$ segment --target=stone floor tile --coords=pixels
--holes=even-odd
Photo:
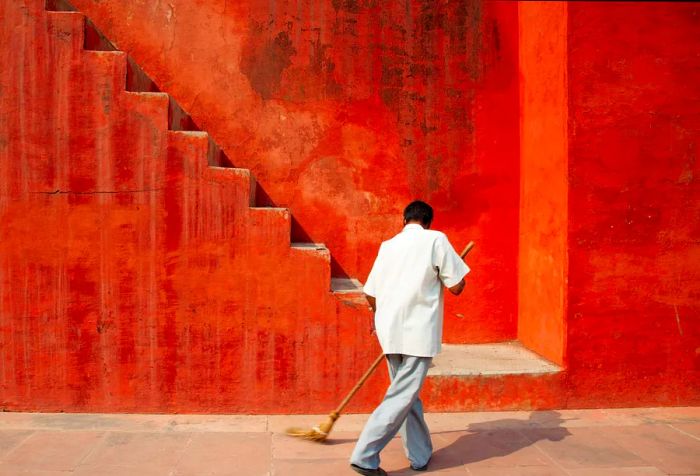
[[[0,420],[0,431],[4,428],[35,430],[101,430],[137,432],[174,431],[192,432],[199,431],[224,431],[267,432],[267,421],[268,417],[264,415],[170,415],[148,414],[105,414],[59,413],[54,414],[40,413],[11,413],[7,412]]]
[[[32,434],[33,432],[29,430],[20,430],[4,429],[0,431],[0,460],[11,451],[18,446]]]
[[[323,415],[271,415],[267,417],[268,427],[268,431],[275,433],[284,433],[287,428],[294,427],[305,429],[309,429],[322,423],[328,421],[328,414]],[[339,432],[360,432],[363,428],[369,416],[366,414],[349,414],[343,415],[334,423],[332,433]]]
[[[674,423],[670,425],[670,426],[680,432],[694,437],[700,440],[700,423]]]
[[[558,428],[604,426],[608,420],[607,415],[598,410],[577,410],[573,411],[509,412],[491,412],[467,414],[426,414],[426,420],[432,433],[439,433],[453,431],[479,431],[503,429]]]
[[[185,449],[177,465],[175,475],[180,476],[242,475],[253,476],[261,476],[267,474],[271,471],[271,435],[267,433],[229,433],[215,432],[211,433],[194,434],[191,442]]]
[[[439,433],[435,435],[434,442],[435,446],[434,457],[438,460],[444,459],[451,461],[458,458],[460,462],[469,468],[473,466],[496,466],[500,467],[523,466],[539,466],[548,465],[550,461],[533,445],[533,441],[523,436],[518,430],[510,429],[488,429],[471,432],[459,432]]]
[[[568,476],[568,473],[563,470],[553,466],[517,466],[513,467],[469,467],[468,470],[470,476]]]
[[[619,418],[622,417],[636,419],[642,424],[663,423],[696,423],[700,422],[700,407],[647,407],[644,408],[605,409],[604,411]]]
[[[144,471],[174,469],[185,448],[193,438],[192,434],[186,433],[146,433],[108,432],[102,442],[90,453],[81,466],[125,466],[143,468]]]
[[[28,424],[34,417],[38,413],[22,412],[2,412],[2,418],[0,418],[0,429],[5,429],[9,428],[14,429],[30,429]]]
[[[75,473],[56,470],[49,470],[31,469],[23,466],[19,466],[10,464],[0,463],[0,475],[7,476],[64,476],[69,475],[71,476]]]
[[[633,467],[631,468],[589,468],[573,470],[568,470],[569,476],[663,476],[667,474],[654,467]]]
[[[501,412],[476,412],[454,413],[425,413],[426,422],[431,432],[462,431],[468,430],[470,425],[476,424],[480,425],[484,428],[515,428],[526,427],[530,418],[532,412],[522,411],[503,411]]]
[[[381,461],[380,465],[385,469],[392,473],[409,470],[410,468],[410,463],[404,452],[403,448],[398,439],[395,439],[384,449],[380,455]]]
[[[700,440],[692,436],[682,433],[668,425],[653,424],[630,428],[619,427],[610,429],[610,437],[614,438],[623,447],[636,454],[647,463],[638,466],[653,466],[669,474],[700,474]]]
[[[274,461],[271,476],[299,476],[326,475],[330,476],[357,475],[350,467],[347,459],[329,458],[316,458],[312,459],[294,459],[290,460],[282,459]]]
[[[602,427],[598,428],[583,428],[555,429],[565,431],[570,434],[555,435],[546,433],[553,431],[547,429],[521,431],[525,436],[533,440],[536,446],[560,465],[566,469],[587,468],[624,467],[647,466],[648,464],[632,452],[622,447],[613,439],[609,437],[610,427]]]
[[[171,465],[128,466],[113,465],[97,463],[95,464],[81,465],[69,475],[72,476],[173,476],[174,473]],[[64,476],[68,473],[60,473]]]
[[[390,476],[412,476],[429,475],[452,476],[469,476],[468,470],[463,466],[439,469],[434,469],[431,467],[425,472],[414,471],[408,467],[402,469],[390,471]]]
[[[696,406],[694,407],[658,407],[650,409],[652,413],[660,415],[660,417],[665,419],[688,420],[696,422],[700,422],[700,406]]]
[[[167,415],[139,414],[102,414],[80,413],[9,413],[7,421],[3,416],[3,424],[17,428],[43,430],[84,430],[105,431],[109,430],[126,431],[158,431],[164,428],[171,417]]]
[[[263,415],[173,415],[167,420],[166,430],[185,432],[242,432],[249,433],[258,432],[263,433],[268,431],[268,417]]]
[[[6,455],[3,459],[5,463],[34,471],[38,470],[69,471],[74,469],[99,443],[103,437],[103,432],[85,431],[72,431],[68,432],[56,431],[36,431]]]
[[[272,435],[272,455],[274,459],[288,460],[299,459],[303,460],[344,458],[348,460],[357,440],[358,434],[354,432],[336,432],[334,431],[329,439],[322,443],[310,441],[295,437],[292,437],[282,433],[277,433]]]
[[[70,474],[77,476],[135,476],[279,475],[284,476],[357,474],[350,470],[348,460],[368,415],[346,415],[337,423],[327,443],[320,444],[286,436],[283,431],[292,421],[308,427],[323,420],[326,416],[269,416],[45,414],[9,414],[0,414],[0,474],[50,476]],[[399,438],[393,439],[382,453],[382,466],[395,476],[424,474],[494,476],[657,476],[668,473],[700,474],[696,455],[700,453],[700,412],[686,408],[636,409],[572,410],[541,412],[498,412],[447,414],[427,414],[435,449],[428,473],[412,472]]]

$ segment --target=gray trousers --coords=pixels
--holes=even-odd
[[[412,465],[418,467],[426,465],[432,453],[432,445],[428,428],[424,420],[422,402],[418,397],[432,359],[431,357],[419,357],[400,354],[387,354],[391,383],[382,402],[374,411],[369,418],[360,436],[350,459],[351,463],[367,469],[375,469],[379,467],[380,461],[379,453],[398,432],[401,436],[405,452]]]

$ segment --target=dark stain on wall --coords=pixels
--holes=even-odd
[[[265,39],[265,28],[260,24],[256,24],[252,29],[252,35],[243,47],[241,58],[241,71],[248,79],[253,89],[260,94],[263,99],[271,99],[279,89],[284,70],[292,64],[292,56],[297,54],[288,31],[280,31],[273,37]]]
[[[396,123],[402,138],[402,154],[407,162],[411,191],[429,199],[441,190],[451,189],[449,168],[462,160],[454,155],[456,151],[471,150],[474,126],[472,116],[475,94],[483,75],[485,57],[482,3],[478,0],[460,0],[448,2],[436,2],[432,0],[408,0],[402,10],[383,4],[377,12],[382,31],[381,42],[376,44],[381,66],[379,95],[384,104],[396,114]],[[487,35],[499,49],[498,27],[494,25]]]
[[[321,28],[314,28],[315,38],[310,41],[311,45],[311,49],[308,69],[311,74],[319,79],[319,85],[322,90],[318,92],[328,97],[337,95],[342,92],[342,88],[336,80],[334,75],[335,69],[335,64],[329,54],[330,44],[324,44],[321,40]]]
[[[363,10],[374,8],[377,4],[377,0],[332,0],[333,8],[337,11],[343,11],[355,14],[359,13]]]

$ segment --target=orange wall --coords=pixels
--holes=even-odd
[[[700,114],[700,6],[696,3],[620,3],[572,2],[568,4],[569,164],[569,255],[567,351],[571,405],[590,406],[593,402],[606,401],[611,405],[668,404],[698,403],[700,392]]]
[[[448,300],[445,336],[451,342],[497,341],[516,338],[518,198],[519,192],[517,3],[504,2],[412,0],[408,2],[281,0],[137,2],[78,0],[74,2],[121,49],[129,53],[162,89],[172,94],[203,130],[209,131],[235,164],[252,170],[270,203],[291,208],[294,240],[324,242],[332,253],[334,275],[346,274],[364,281],[381,242],[401,230],[401,209],[414,198],[429,200],[436,210],[435,227],[446,231],[457,249],[473,239],[478,244],[469,261],[473,268],[468,296]]]
[[[247,170],[207,167],[207,136],[168,132],[168,96],[125,92],[126,57],[123,53],[82,51],[82,17],[43,12],[43,2],[5,3],[0,28],[0,58],[3,68],[0,78],[0,408],[13,410],[236,413],[321,412],[336,405],[340,391],[349,389],[375,358],[379,346],[368,337],[367,303],[330,294],[330,264],[327,252],[290,248],[288,211],[250,208],[250,180]],[[372,380],[353,403],[353,408],[368,410],[379,398],[384,374]]]
[[[565,351],[567,255],[568,192],[567,26],[567,3],[525,2],[519,3],[520,99],[520,206],[518,296],[518,338],[523,344],[552,361],[563,365]]]
[[[431,408],[444,410],[700,404],[700,254],[700,197],[698,156],[700,79],[698,20],[700,8],[693,4],[543,4],[485,3],[481,18],[481,70],[462,70],[466,96],[428,75],[440,58],[384,69],[370,86],[336,74],[343,62],[322,60],[322,94],[312,98],[296,96],[319,71],[302,69],[313,48],[295,53],[277,82],[249,85],[258,78],[254,64],[226,61],[231,39],[263,34],[250,48],[262,47],[261,65],[288,46],[276,32],[269,43],[263,26],[230,20],[256,18],[274,8],[272,25],[291,14],[275,1],[252,13],[243,5],[208,3],[183,14],[182,3],[131,5],[143,14],[127,17],[110,1],[87,3],[120,45],[131,45],[141,58],[213,128],[232,128],[227,140],[239,139],[258,126],[259,134],[227,148],[234,161],[251,160],[267,179],[299,163],[286,144],[313,145],[307,176],[266,184],[304,191],[298,204],[310,203],[319,229],[334,221],[333,210],[322,216],[321,197],[352,205],[359,194],[383,206],[403,195],[387,185],[393,176],[408,177],[390,140],[399,129],[425,135],[420,150],[457,150],[465,162],[446,162],[445,173],[455,188],[435,203],[474,203],[444,224],[446,229],[461,222],[478,243],[463,318],[447,315],[447,338],[476,340],[514,337],[516,296],[522,298],[520,336],[537,351],[566,364],[566,370],[553,376],[449,377],[430,379],[425,390]],[[80,51],[80,26],[42,12],[44,0],[4,1],[0,35],[0,408],[19,410],[265,412],[328,411],[378,352],[368,335],[365,303],[329,294],[329,255],[289,247],[289,213],[248,209],[249,185],[245,172],[206,168],[207,139],[167,132],[167,99],[124,92],[124,57]],[[472,113],[474,131],[417,129],[385,104],[396,92],[400,111],[448,111],[460,104]],[[420,9],[399,18],[408,25],[422,24],[415,48],[445,48],[461,30]],[[372,22],[368,3],[343,2],[330,29],[353,45],[353,20]],[[523,121],[513,120],[514,39],[521,34],[522,101]],[[380,397],[385,376],[380,372],[353,402],[353,410],[368,410]],[[377,165],[390,158],[397,167],[373,169],[373,161],[344,176],[334,164],[356,167],[369,145]],[[371,103],[333,97],[335,80],[351,91],[372,90]],[[358,213],[373,224],[373,246],[389,216]],[[207,91],[234,85],[240,95],[211,101]],[[301,19],[336,15],[301,2]],[[402,36],[401,23],[382,23],[379,33]],[[358,175],[372,178],[383,193],[369,195]],[[315,35],[317,30],[297,27],[296,19],[287,35]],[[166,32],[185,32],[189,47],[177,35],[153,34],[154,24]],[[209,69],[167,69],[207,60]],[[393,71],[411,88],[381,80]],[[512,146],[523,154],[521,162],[499,152]],[[559,278],[567,279],[564,298],[556,293]],[[389,54],[404,57],[395,36]],[[382,44],[366,50],[386,59]],[[198,42],[211,39],[219,57]],[[566,80],[566,103],[562,102],[562,75]],[[566,52],[565,72],[556,57]],[[239,98],[247,109],[230,109]],[[522,278],[517,283],[514,270],[519,262]],[[554,317],[562,310],[566,326]],[[539,317],[539,306],[552,311]]]

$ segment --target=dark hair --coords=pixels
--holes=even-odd
[[[407,222],[414,221],[418,221],[425,226],[429,226],[433,219],[433,209],[427,203],[417,200],[410,203],[404,210],[404,220]]]

